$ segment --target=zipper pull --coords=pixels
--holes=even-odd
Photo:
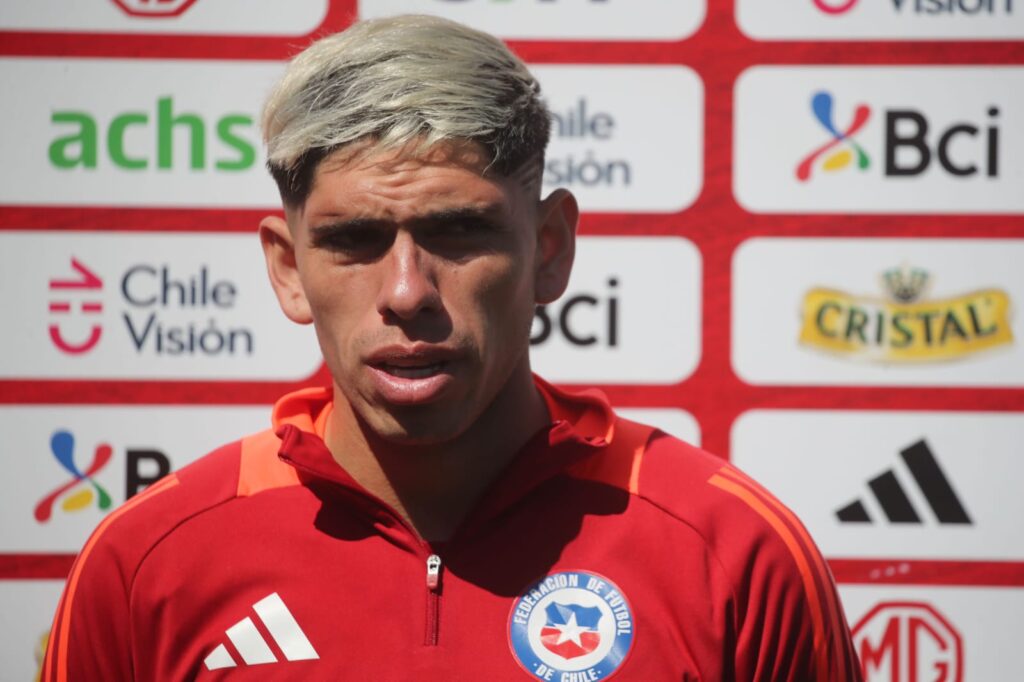
[[[442,563],[440,557],[435,554],[431,554],[426,561],[426,580],[427,586],[430,590],[435,591],[439,589],[441,568]]]

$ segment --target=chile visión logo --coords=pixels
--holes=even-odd
[[[609,580],[593,573],[578,571],[569,571],[549,575],[528,588],[514,604],[510,616],[509,632],[510,648],[518,663],[531,675],[543,680],[580,680],[597,681],[606,679],[619,669],[629,653],[634,638],[634,620],[632,611],[625,597],[616,585]]]
[[[112,447],[106,443],[101,443],[96,446],[91,463],[83,470],[75,463],[75,437],[70,431],[58,430],[51,437],[50,446],[53,456],[72,477],[69,481],[59,486],[46,495],[36,506],[34,513],[36,520],[43,524],[51,518],[53,506],[57,499],[70,492],[61,503],[61,508],[68,512],[80,511],[95,502],[100,510],[106,511],[113,505],[109,492],[92,477],[108,464],[112,455]]]
[[[871,110],[867,105],[861,104],[856,107],[850,124],[843,130],[836,125],[834,111],[834,99],[831,93],[821,90],[812,96],[811,105],[812,112],[819,123],[833,138],[812,151],[800,161],[795,172],[798,179],[803,182],[809,180],[816,162],[825,155],[820,167],[827,172],[837,171],[846,168],[855,160],[858,169],[865,172],[870,166],[870,158],[863,148],[852,138],[869,121]]]
[[[80,354],[90,351],[99,343],[103,329],[101,324],[92,320],[103,312],[103,301],[90,298],[102,294],[103,280],[77,258],[71,257],[70,266],[76,273],[76,277],[65,279],[50,279],[49,286],[52,298],[49,303],[49,311],[52,316],[48,329],[51,340],[55,347],[64,353],[74,355]],[[86,317],[88,331],[79,338],[72,337],[62,324],[73,316],[73,302],[77,302],[81,314]],[[83,294],[91,300],[74,301],[74,294]]]

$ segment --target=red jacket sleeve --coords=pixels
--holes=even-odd
[[[830,570],[806,530],[792,512],[750,479],[730,468],[724,469],[708,482],[742,502],[746,529],[737,534],[747,535],[747,542],[735,545],[737,555],[729,560],[736,573],[737,624],[735,658],[735,679],[769,682],[863,682],[849,631]]]
[[[56,613],[48,644],[41,675],[41,682],[102,680],[112,682],[133,680],[131,661],[128,591],[114,548],[95,534],[74,564]]]
[[[159,524],[150,523],[146,514],[130,514],[135,507],[178,485],[178,476],[172,473],[113,511],[101,522],[83,547],[71,570],[54,619],[40,677],[41,682],[120,682],[134,679],[130,614],[130,593],[137,568],[151,544],[145,536],[149,532],[159,533]]]

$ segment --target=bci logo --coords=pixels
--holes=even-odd
[[[61,169],[96,169],[104,152],[111,165],[130,171],[140,171],[152,168],[166,170],[178,167],[185,162],[175,158],[175,140],[177,136],[186,136],[188,153],[187,167],[193,170],[204,170],[211,164],[218,171],[244,171],[254,166],[257,148],[251,137],[254,119],[246,113],[227,113],[209,124],[199,114],[177,111],[172,96],[158,98],[153,111],[137,110],[115,115],[105,126],[101,126],[97,116],[84,111],[59,110],[52,113],[51,120],[63,134],[51,140],[47,154],[52,165]],[[149,144],[139,144],[144,138]],[[136,143],[129,146],[128,139]]]
[[[929,604],[913,602],[885,602],[877,605],[858,622],[852,631],[855,646],[866,682],[916,682],[926,680],[940,682],[963,682],[963,648],[961,636],[948,620]]]
[[[119,290],[124,307],[121,316],[132,345],[138,353],[150,352],[159,355],[253,355],[255,333],[247,327],[219,327],[215,318],[183,321],[179,313],[196,314],[230,310],[235,307],[239,292],[235,282],[214,277],[209,266],[201,264],[195,272],[180,273],[167,264],[157,265],[143,263],[129,266],[120,277]],[[84,262],[72,256],[69,264],[75,276],[49,280],[50,296],[49,309],[52,316],[48,331],[54,346],[64,353],[75,355],[86,353],[98,345],[103,334],[103,324],[92,317],[103,311],[102,278]],[[85,292],[84,300],[78,300],[78,309],[87,322],[83,331],[69,294]]]
[[[971,16],[975,15],[1004,13],[1013,14],[1013,0],[891,0],[892,9],[899,13],[909,13],[933,15],[938,14],[959,14]],[[860,0],[812,0],[813,4],[822,12],[832,15],[839,15],[847,13],[857,5]]]
[[[541,305],[536,307],[530,341],[532,346],[541,346],[558,335],[571,345],[585,347],[597,344],[609,347],[617,347],[619,332],[619,302],[616,291],[619,285],[618,277],[611,277],[606,282],[607,290],[600,295],[589,293],[575,294],[548,305]]]
[[[50,442],[51,453],[70,478],[47,493],[35,506],[34,515],[38,523],[46,523],[51,519],[55,504],[60,501],[60,508],[65,512],[77,512],[93,506],[102,511],[106,511],[114,505],[110,492],[94,478],[109,465],[114,453],[113,447],[108,443],[102,441],[94,446],[91,460],[80,459],[73,432],[61,429],[52,434]],[[150,484],[165,476],[170,470],[170,462],[166,455],[155,449],[149,448],[125,447],[124,500],[129,499]]]
[[[954,177],[999,177],[999,108],[990,105],[974,121],[958,121],[940,128],[932,124],[924,112],[909,108],[891,108],[880,111],[884,126],[882,172],[887,177],[918,177],[935,166]],[[829,173],[853,166],[860,171],[867,171],[879,161],[858,142],[857,136],[873,118],[873,111],[867,104],[858,104],[847,118],[839,119],[834,110],[834,97],[829,91],[819,91],[811,97],[811,111],[819,124],[830,137],[801,160],[795,170],[796,177],[803,182],[810,180],[816,168]],[[845,127],[839,124],[840,119],[847,121]]]

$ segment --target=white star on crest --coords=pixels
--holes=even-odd
[[[580,636],[581,632],[587,631],[587,629],[578,625],[575,612],[571,612],[569,621],[563,625],[556,625],[555,627],[560,630],[560,634],[555,646],[562,644],[565,641],[570,640],[578,646],[582,648],[582,644]]]

